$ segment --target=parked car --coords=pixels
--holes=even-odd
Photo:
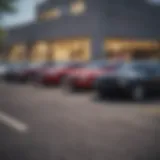
[[[4,80],[9,81],[16,81],[17,79],[17,74],[21,73],[22,70],[28,66],[28,62],[21,62],[17,63],[11,63],[7,66],[7,70],[4,75]]]
[[[96,80],[95,86],[96,92],[99,97],[103,98],[112,94],[116,94],[120,95],[125,94],[123,95],[130,96],[133,100],[137,101],[144,100],[148,95],[152,93],[157,93],[160,97],[160,64],[154,61],[136,61],[129,63],[125,63],[117,70],[108,74],[103,75]]]
[[[0,79],[3,79],[4,76],[7,71],[7,66],[8,66],[7,62],[0,62]]]
[[[29,65],[22,69],[18,72],[17,72],[16,76],[18,81],[20,82],[24,82],[33,81],[38,73],[43,70],[54,65],[54,62],[40,62],[38,63],[30,63]]]
[[[38,74],[36,81],[35,79],[35,84],[39,84],[52,85],[60,85],[63,80],[67,76],[69,72],[71,72],[76,69],[83,67],[84,63],[80,62],[59,62],[55,63],[55,65],[46,69],[41,72],[39,72],[39,76]]]
[[[75,70],[75,72],[71,72],[66,80],[63,84],[63,89],[66,90],[70,91],[74,91],[78,89],[93,89],[94,83],[95,80],[100,76],[117,68],[122,63],[118,62],[111,62],[103,60],[101,61],[97,60],[99,61],[94,61],[90,63],[83,68],[78,70]]]

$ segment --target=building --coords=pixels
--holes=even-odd
[[[155,58],[160,57],[160,21],[158,20],[160,13],[160,7],[158,6],[151,5],[144,0],[136,0],[132,1],[124,0],[83,0],[48,0],[37,6],[36,11],[37,17],[35,21],[30,24],[15,27],[8,30],[8,34],[6,41],[8,56],[9,60],[17,60],[26,58],[26,57],[33,61],[40,61],[50,59],[57,60],[65,60],[76,59],[87,60],[105,57],[108,58],[123,58],[127,59],[138,58]]]

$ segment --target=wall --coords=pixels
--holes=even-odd
[[[42,3],[37,6],[37,16],[38,16],[49,9],[54,8],[52,7],[63,6],[67,5],[70,1],[74,1],[72,0],[46,0],[46,1]]]
[[[15,27],[7,31],[7,36],[5,40],[5,41],[7,45],[11,45],[13,44],[27,42],[31,40],[34,35],[33,32],[34,34],[34,28],[35,24],[33,23],[29,23],[31,24],[25,24],[21,26]]]
[[[160,39],[160,29],[159,31],[160,23],[158,19],[159,19],[160,11],[160,7],[158,6],[153,6],[146,3],[145,0],[136,0],[132,1],[124,0],[107,0],[105,3],[106,8],[102,8],[106,10],[106,12],[103,16],[102,22],[104,27],[103,28],[104,34],[105,34],[109,37],[117,37],[134,38],[155,39]]]
[[[76,37],[88,37],[92,38],[92,49],[93,57],[99,57],[103,56],[103,43],[105,38],[118,37],[122,37],[128,39],[160,39],[160,22],[158,19],[160,12],[159,7],[152,6],[144,2],[144,0],[136,0],[132,1],[124,0],[102,0],[100,1],[86,0],[88,6],[87,11],[83,15],[75,16],[68,15],[64,15],[58,19],[52,20],[43,21],[39,21],[19,27],[10,30],[7,38],[5,43],[11,44],[26,41],[24,42],[28,42],[33,43],[38,40],[51,40]],[[56,6],[66,6],[70,4],[73,0],[50,0],[37,7],[37,13],[39,14],[43,12],[49,8]]]

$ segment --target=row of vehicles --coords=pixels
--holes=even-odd
[[[25,62],[10,64],[0,62],[0,76],[2,80],[23,83],[30,83],[35,86],[43,85],[44,86],[56,85],[61,87],[65,92],[72,93],[77,91],[80,89],[93,89],[96,94],[98,98],[105,98],[115,94],[119,95],[123,95],[131,97],[134,101],[140,101],[145,99],[150,95],[156,95],[160,97],[160,63],[157,61],[134,61],[130,62],[116,61],[97,60],[86,63],[82,62],[53,62],[33,63]]]

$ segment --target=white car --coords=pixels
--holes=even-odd
[[[2,78],[4,76],[8,69],[7,64],[3,64],[5,63],[1,64],[0,65],[0,78]]]

